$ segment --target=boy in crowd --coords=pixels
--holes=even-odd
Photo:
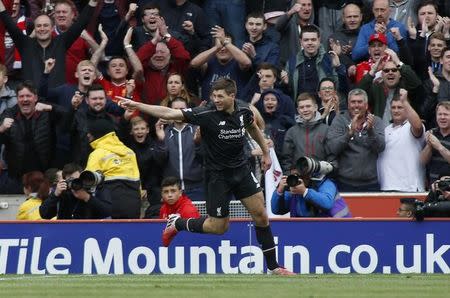
[[[179,214],[183,218],[199,218],[200,215],[196,207],[192,202],[187,195],[185,195],[181,189],[181,183],[179,179],[171,176],[164,178],[161,184],[161,193],[163,204],[160,210],[160,219],[167,219],[170,214]]]

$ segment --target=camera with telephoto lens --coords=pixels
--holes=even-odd
[[[332,164],[326,161],[320,161],[314,158],[303,156],[298,159],[296,163],[296,168],[300,176],[307,176],[312,178],[321,179],[326,175],[332,172],[334,168]]]
[[[66,178],[67,189],[70,190],[74,190],[76,191],[82,189],[83,187],[81,180],[78,178],[68,178],[67,180]]]
[[[314,158],[303,156],[298,159],[296,163],[296,169],[298,172],[298,174],[292,174],[287,177],[286,182],[289,187],[295,187],[301,183],[301,177],[311,177],[312,180],[320,180],[324,178],[324,176],[332,172],[334,168],[332,164],[328,162],[324,161],[320,161]]]
[[[103,182],[104,180],[104,175],[99,171],[91,171],[85,170],[87,171],[83,171],[80,175],[79,178],[71,178],[66,180],[67,185],[67,189],[77,190],[84,189],[88,192],[92,193],[95,192],[97,186]]]
[[[426,217],[450,217],[450,200],[445,198],[443,192],[450,191],[450,178],[445,178],[437,181],[435,190],[430,192],[424,202],[417,200],[415,201],[415,205],[414,216],[417,221],[422,221]]]

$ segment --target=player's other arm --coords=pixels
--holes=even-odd
[[[262,133],[256,123],[254,122],[246,128],[247,131],[253,139],[257,142],[261,149],[263,153],[262,159],[264,170],[268,170],[270,168],[271,164],[271,160],[268,147],[265,139]]]

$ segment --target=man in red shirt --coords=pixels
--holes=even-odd
[[[199,218],[200,215],[197,209],[188,196],[183,193],[181,189],[181,184],[180,180],[176,177],[169,176],[169,177],[164,178],[161,184],[161,192],[162,196],[163,204],[160,210],[160,219],[167,219],[170,214],[180,214],[181,218]]]
[[[142,97],[142,102],[149,104],[159,104],[162,99],[166,96],[166,82],[169,74],[176,72],[184,75],[189,65],[190,59],[190,55],[181,42],[174,38],[167,32],[167,27],[161,18],[157,20],[159,26],[152,40],[144,44],[137,52],[137,56],[142,64],[145,82]]]

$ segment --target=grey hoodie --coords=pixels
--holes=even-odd
[[[285,136],[283,147],[283,153],[281,159],[281,165],[284,173],[289,173],[290,169],[294,167],[295,163],[300,157],[305,156],[314,157],[320,160],[327,160],[327,155],[325,149],[325,141],[328,129],[328,125],[324,124],[319,112],[316,112],[315,118],[308,122],[305,122],[301,117],[297,116],[295,125],[288,130]]]

